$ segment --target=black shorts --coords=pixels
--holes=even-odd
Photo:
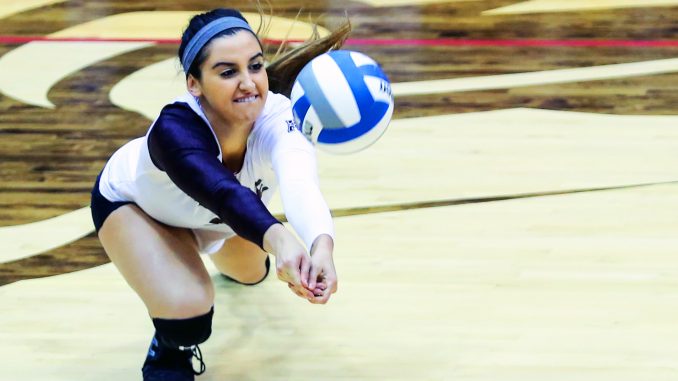
[[[96,230],[98,232],[106,219],[111,213],[120,207],[127,204],[134,204],[130,201],[118,202],[109,201],[100,193],[99,188],[101,173],[96,177],[97,178],[91,193],[91,201],[90,205],[93,222]]]

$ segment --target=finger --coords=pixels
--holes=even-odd
[[[302,259],[298,257],[293,266],[286,269],[286,273],[288,277],[288,281],[298,287],[301,283],[301,279],[300,268]]]
[[[301,286],[294,285],[290,283],[288,283],[288,287],[291,289],[299,296],[306,299],[314,297],[314,292],[311,291]]]
[[[314,293],[314,297],[308,300],[312,303],[315,304],[321,304],[321,301],[324,294],[323,292],[318,292],[320,293]]]
[[[324,282],[320,282],[316,283],[316,285],[315,289],[319,289],[323,290],[327,289],[327,284],[323,281]]]
[[[320,271],[321,270],[317,267],[312,265],[310,273],[310,278],[309,289],[315,289],[318,282],[318,275]]]
[[[316,288],[312,290],[312,293],[316,296],[325,292],[325,290],[321,288],[317,287]]]
[[[328,301],[331,294],[332,293],[327,292],[315,297],[310,301],[314,304],[326,304]]]
[[[327,290],[327,285],[326,285],[323,283],[316,283],[315,288],[311,289],[308,290],[310,290],[315,294],[318,292],[325,292],[326,288]]]
[[[288,268],[285,268],[278,270],[277,275],[278,273],[278,278],[282,281],[288,283],[290,283],[296,286],[300,284],[298,277],[298,275],[295,279],[294,273],[295,274],[294,270],[289,271],[291,270]]]
[[[308,298],[301,292],[297,290],[296,293],[300,298],[305,299],[307,300]]]
[[[322,295],[318,297],[320,304],[326,304],[333,293],[325,291]]]
[[[307,299],[307,297],[296,287],[291,284],[288,283],[288,286],[292,292],[296,294],[298,296],[302,298]]]
[[[337,281],[333,279],[329,278],[327,280],[327,288],[328,289],[324,290],[322,298],[324,298],[325,302],[327,302],[332,294],[336,292],[337,288]]]
[[[313,298],[314,296],[314,292],[303,287],[300,287],[300,291],[303,293],[304,297],[308,299],[309,298]]]
[[[325,290],[321,290],[315,289],[319,292],[314,292],[314,297],[312,301],[310,301],[314,304],[326,304],[328,301],[332,293],[331,293],[329,289]]]
[[[301,259],[301,265],[300,270],[301,272],[300,277],[301,283],[304,287],[308,288],[313,289],[313,287],[309,287],[309,273],[311,270],[311,264],[310,257],[306,255],[304,255]]]

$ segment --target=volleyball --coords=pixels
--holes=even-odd
[[[291,92],[292,110],[299,129],[311,142],[326,152],[341,154],[356,152],[362,150],[376,142],[385,132],[393,113],[394,103],[389,80],[376,61],[362,53],[345,50],[337,50],[320,55],[309,62],[301,71],[295,81]]]

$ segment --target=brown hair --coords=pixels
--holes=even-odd
[[[319,38],[317,30],[311,40],[298,47],[291,50],[283,54],[267,66],[267,70],[269,81],[269,87],[271,91],[282,94],[289,97],[295,79],[303,67],[314,58],[329,51],[341,48],[351,31],[351,25],[348,20],[345,23],[325,37]]]

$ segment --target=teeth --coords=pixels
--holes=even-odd
[[[250,97],[238,99],[234,102],[240,103],[253,102],[256,98],[256,96],[252,96]]]

